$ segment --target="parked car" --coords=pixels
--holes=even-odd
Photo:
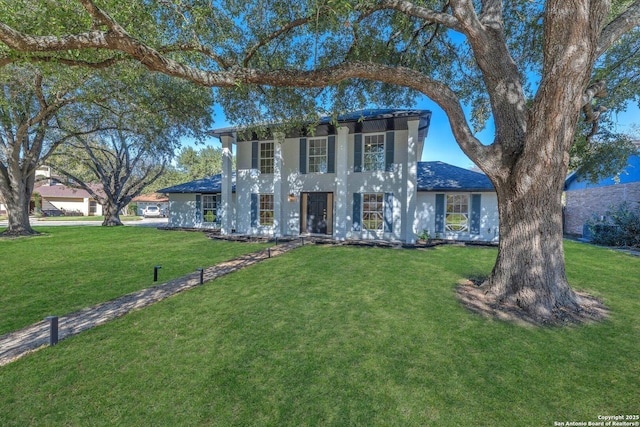
[[[156,206],[149,206],[143,210],[143,215],[145,218],[154,217],[164,217],[164,213]]]

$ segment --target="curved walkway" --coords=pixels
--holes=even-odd
[[[200,273],[196,272],[189,275],[148,288],[63,316],[59,317],[58,334],[59,340],[69,337],[122,316],[133,310],[142,308],[173,295],[200,285]],[[49,344],[49,320],[44,320],[25,328],[0,336],[0,366],[5,365],[29,353],[37,350]],[[203,284],[217,278],[272,257],[282,254],[305,244],[301,238],[259,251],[244,255],[229,261],[204,269],[203,274]]]

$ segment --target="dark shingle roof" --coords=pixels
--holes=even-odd
[[[493,191],[494,187],[489,179],[486,175],[438,161],[432,162],[418,162],[417,181],[418,191]]]
[[[493,191],[494,188],[487,176],[483,174],[441,162],[437,161],[433,162],[418,162],[417,175],[417,179],[418,191]],[[210,177],[181,184],[171,187],[159,190],[158,193],[220,193],[222,177],[218,174]],[[235,171],[232,178],[232,191],[235,191]]]
[[[160,193],[221,193],[222,174],[218,174],[212,176],[197,180],[162,189],[156,192]],[[233,172],[232,179],[232,192],[236,190],[235,181],[235,172]]]

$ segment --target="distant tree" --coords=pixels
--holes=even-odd
[[[203,138],[211,119],[211,91],[191,85],[183,81],[175,81],[161,74],[153,75],[144,73],[133,78],[109,81],[110,93],[108,99],[86,105],[84,111],[64,122],[66,129],[93,129],[108,128],[112,130],[92,132],[88,135],[77,135],[70,139],[60,151],[52,156],[50,164],[59,172],[69,178],[69,184],[86,190],[102,205],[105,217],[103,226],[122,225],[119,214],[126,205],[161,176],[183,137]]]
[[[11,65],[0,68],[0,191],[7,208],[8,228],[1,234],[15,236],[36,234],[29,223],[29,204],[35,183],[35,173],[37,168],[62,144],[76,134],[84,134],[84,129],[73,132],[65,132],[60,128],[58,119],[65,114],[73,114],[73,106],[95,95],[86,89],[91,73],[85,70],[74,70],[51,66]]]
[[[208,146],[197,149],[190,147],[183,147],[176,158],[177,169],[185,174],[185,180],[189,181],[206,177],[218,174],[222,172],[222,149]]]

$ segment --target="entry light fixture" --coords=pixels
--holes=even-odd
[[[291,193],[288,196],[288,201],[291,202],[295,202],[296,200],[296,198],[295,194]]]

